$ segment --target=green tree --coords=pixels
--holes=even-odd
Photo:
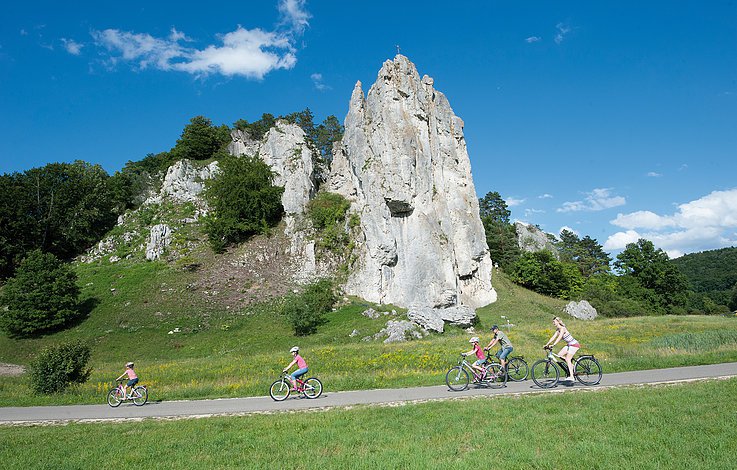
[[[677,307],[686,306],[688,286],[685,276],[680,272],[676,266],[670,263],[668,255],[661,249],[656,249],[652,242],[644,239],[639,239],[637,243],[631,243],[618,255],[614,265],[621,276],[620,284],[628,293],[627,297],[643,301],[657,309],[667,312],[671,312]]]
[[[280,221],[283,212],[281,197],[284,189],[273,185],[274,174],[268,165],[259,158],[254,156],[233,157],[228,155],[221,155],[219,162],[220,170],[215,177],[206,182],[205,197],[211,208],[211,212],[205,219],[205,229],[212,247],[217,252],[222,252],[227,245],[240,242],[257,233],[263,233]]]
[[[480,218],[485,218],[489,217],[495,222],[509,223],[509,219],[511,214],[506,203],[498,192],[494,191],[495,192],[488,192],[484,197],[479,199]]]
[[[305,287],[302,293],[290,295],[286,300],[283,307],[283,312],[287,317],[294,328],[296,335],[303,336],[315,333],[317,331],[317,327],[325,323],[325,315],[330,311],[337,300],[337,297],[334,292],[334,286],[332,281],[328,279],[321,279]]]
[[[36,393],[49,394],[62,391],[72,384],[86,382],[91,374],[91,368],[86,367],[92,351],[90,347],[78,341],[72,341],[44,348],[32,362],[29,367],[31,387]]]
[[[730,299],[728,306],[731,311],[737,311],[737,283],[733,286]]]
[[[230,137],[227,127],[214,127],[211,121],[203,116],[196,116],[191,119],[189,124],[184,129],[174,148],[170,151],[174,160],[188,159],[193,160],[206,160],[214,157],[216,153],[224,147],[230,141]]]
[[[568,230],[563,230],[560,234],[560,240],[556,243],[561,261],[575,264],[579,269],[582,275],[587,278],[593,275],[606,273],[610,271],[609,265],[612,260],[596,240],[589,237],[588,235],[581,239],[574,233]]]
[[[567,299],[579,297],[585,282],[583,278],[575,265],[558,261],[550,251],[544,249],[543,251],[523,253],[512,267],[510,274],[512,281],[536,292],[546,295]]]
[[[328,161],[332,160],[333,147],[335,143],[341,141],[345,130],[343,126],[334,115],[328,115],[325,119],[316,129],[314,138],[315,144],[322,158]]]
[[[508,223],[511,215],[507,205],[498,192],[488,192],[484,197],[479,199],[479,208],[481,220],[484,227],[487,245],[489,249],[491,259],[505,270],[509,269],[517,260],[521,254],[514,225]]]
[[[0,302],[7,308],[0,311],[0,327],[12,337],[27,337],[57,329],[80,317],[79,289],[75,272],[52,254],[34,250],[20,264],[14,277],[8,279],[0,298]]]

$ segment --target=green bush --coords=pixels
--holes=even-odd
[[[311,334],[316,332],[318,326],[325,323],[325,314],[331,310],[337,299],[334,290],[333,282],[328,279],[323,279],[306,286],[301,294],[295,294],[288,297],[284,304],[282,312],[287,317],[294,328],[296,335],[303,336]]]
[[[318,238],[317,242],[318,246],[325,248],[331,251],[337,251],[346,246],[349,242],[349,238],[344,226],[347,212],[350,207],[350,202],[340,195],[335,193],[325,192],[320,192],[307,204],[307,213],[314,226],[318,233]],[[351,220],[355,223],[355,219]]]
[[[87,381],[91,373],[91,369],[87,367],[91,352],[90,347],[80,342],[69,342],[54,346],[50,346],[42,350],[29,367],[31,387],[38,394],[49,394],[62,391],[74,383],[83,383]]]
[[[7,308],[0,310],[0,327],[12,337],[26,337],[53,330],[66,325],[80,316],[79,291],[76,273],[67,265],[50,253],[45,253],[35,249],[20,264],[14,277],[8,280],[0,298],[0,303]]]

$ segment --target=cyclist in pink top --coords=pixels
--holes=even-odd
[[[479,345],[479,337],[473,337],[468,341],[473,344],[473,349],[467,352],[461,354],[468,356],[475,353],[477,360],[472,364],[472,368],[476,370],[481,377],[485,374],[485,370],[483,366],[486,361],[486,356],[484,352]]]
[[[308,367],[306,362],[299,354],[299,347],[295,346],[290,350],[294,357],[293,361],[285,368],[284,367],[283,372],[287,372],[292,366],[296,364],[298,368],[289,377],[292,384],[292,388],[296,390],[296,379],[302,376],[308,371]]]
[[[134,363],[129,361],[126,365],[126,369],[123,374],[120,375],[116,380],[120,380],[127,375],[129,380],[127,382],[126,386],[124,386],[124,400],[128,396],[127,387],[133,387],[137,384],[139,380],[137,375],[134,369]]]

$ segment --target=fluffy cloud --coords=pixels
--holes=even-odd
[[[329,90],[331,87],[327,85],[323,82],[323,77],[321,73],[313,73],[310,77],[313,82],[314,85],[317,90],[322,91]]]
[[[672,215],[659,215],[649,211],[639,211],[627,214],[620,214],[610,223],[628,230],[610,235],[603,247],[608,250],[617,250],[625,248],[626,244],[635,242],[640,238],[648,239],[658,247],[664,249],[672,258],[686,253],[718,248],[737,244],[737,188],[729,190],[713,192],[701,198],[678,206],[678,210]]]
[[[566,35],[571,31],[571,27],[563,23],[558,23],[556,26],[557,32],[555,36],[554,35],[554,40],[556,44],[561,44],[565,38]]]
[[[599,211],[619,206],[626,204],[626,199],[621,196],[612,196],[610,188],[597,188],[586,194],[586,198],[584,200],[569,202],[564,202],[562,206],[555,211],[559,212],[597,211]]]
[[[525,39],[526,42],[529,43],[539,42],[541,39],[540,37],[536,36],[532,36]]]
[[[506,202],[508,207],[513,207],[518,206],[522,204],[527,200],[523,198],[508,197],[505,201]]]
[[[281,0],[278,5],[282,19],[281,23],[289,28],[285,31],[267,31],[257,28],[248,30],[240,26],[234,31],[218,36],[220,44],[209,45],[200,49],[189,46],[193,41],[182,32],[172,29],[168,37],[158,38],[146,33],[137,33],[112,29],[91,32],[96,45],[104,49],[109,53],[107,64],[113,66],[122,61],[131,64],[140,69],[153,67],[166,71],[179,71],[197,75],[219,74],[227,76],[241,76],[259,80],[272,70],[293,68],[297,61],[294,44],[295,36],[302,33],[308,24],[309,14],[304,8],[304,0]]]
[[[67,52],[73,55],[80,55],[81,49],[85,46],[71,39],[61,38],[63,46]]]

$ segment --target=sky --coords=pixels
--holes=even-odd
[[[493,1],[410,1],[257,0],[215,4],[196,2],[13,2],[4,6],[0,32],[0,173],[20,172],[52,162],[81,160],[99,164],[111,173],[150,154],[171,149],[191,117],[204,115],[217,125],[261,118],[261,113],[285,114],[309,107],[319,121],[331,114],[343,121],[353,86],[359,79],[367,92],[383,62],[400,52],[415,63],[421,75],[429,75],[463,121],[477,195],[497,190],[512,210],[512,219],[534,224],[555,235],[563,228],[595,239],[614,256],[628,244],[644,237],[673,256],[737,245],[737,1]]]

